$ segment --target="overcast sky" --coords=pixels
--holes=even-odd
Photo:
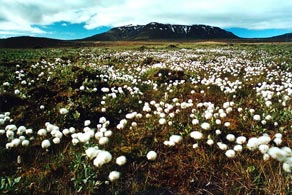
[[[0,0],[0,37],[18,36],[23,35],[42,36],[66,39],[80,38],[106,31],[111,27],[133,24],[146,24],[150,22],[156,22],[176,24],[203,24],[217,26],[232,31],[241,36],[258,36],[256,37],[292,32],[292,0],[142,0],[38,0]],[[247,35],[240,35],[240,33],[244,33]]]

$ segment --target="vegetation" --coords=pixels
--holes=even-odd
[[[81,48],[24,49],[0,49],[0,194],[9,194],[166,194],[186,195],[193,194],[292,194],[291,184],[292,158],[292,136],[290,132],[292,128],[292,73],[291,45],[283,44],[203,44],[179,43],[123,44],[112,46]]]

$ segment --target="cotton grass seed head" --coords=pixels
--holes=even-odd
[[[211,125],[209,123],[205,122],[204,121],[201,125],[201,128],[204,130],[210,130],[211,129]]]
[[[65,108],[62,108],[59,110],[60,114],[64,115],[69,113],[69,110]]]
[[[126,157],[124,156],[119,156],[116,160],[116,164],[120,166],[125,165],[127,161]]]
[[[120,172],[116,171],[111,171],[108,177],[111,182],[113,182],[119,179],[120,177]]]
[[[234,158],[236,153],[235,152],[234,150],[230,149],[226,151],[225,154],[228,158]]]
[[[155,161],[157,157],[157,153],[154,151],[149,151],[146,156],[149,161]]]

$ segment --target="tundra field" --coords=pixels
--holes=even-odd
[[[230,194],[292,194],[292,46],[288,44],[165,44],[125,46],[127,45],[80,48],[24,49],[0,49],[0,194],[78,194],[153,195]]]

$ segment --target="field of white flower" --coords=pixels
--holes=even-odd
[[[292,193],[292,134],[292,48],[288,45],[196,45],[125,47],[78,48],[23,50],[1,50],[0,65],[0,194],[178,194],[182,195],[195,194],[287,194]]]

